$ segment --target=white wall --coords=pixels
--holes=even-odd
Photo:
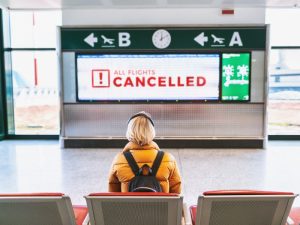
[[[271,46],[300,46],[300,28],[299,24],[300,16],[300,10],[299,8],[295,8],[293,9],[267,9],[266,12],[266,23],[270,24],[270,40]]]
[[[221,15],[221,8],[195,8],[193,9],[163,8],[161,9],[79,9],[67,9],[62,12],[62,26],[73,25],[71,26],[80,25],[96,25],[100,26],[105,25],[202,25],[209,24],[207,25],[216,24],[265,24],[265,8],[240,8],[234,9],[235,11],[234,15]]]

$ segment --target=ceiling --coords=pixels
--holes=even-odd
[[[0,7],[12,9],[71,9],[94,8],[189,8],[200,7],[219,8],[219,7],[226,8],[224,7],[233,8],[247,7],[274,8],[291,8],[300,7],[300,0],[0,0]]]

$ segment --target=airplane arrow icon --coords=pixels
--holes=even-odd
[[[204,43],[208,41],[208,37],[206,36],[205,35],[203,31],[202,33],[195,37],[194,40],[199,44],[202,46],[203,46],[206,44]]]
[[[91,33],[91,34],[87,36],[84,40],[84,41],[92,47],[94,47],[94,44],[98,42],[98,38],[96,37],[94,37],[94,33]]]

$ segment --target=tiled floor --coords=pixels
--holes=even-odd
[[[16,141],[6,140],[0,142],[0,193],[15,192],[64,192],[71,197],[73,204],[86,204],[83,196],[93,192],[100,192],[107,191],[107,177],[111,162],[116,153],[122,149],[61,149],[58,141]],[[300,141],[283,142],[279,141],[268,142],[267,150],[256,149],[163,149],[170,152],[176,157],[183,179],[183,192],[184,200],[189,204],[196,203],[198,195],[204,191],[216,189],[256,189],[300,192]],[[300,205],[300,197],[295,201],[295,205]]]

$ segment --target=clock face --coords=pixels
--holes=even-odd
[[[162,29],[159,29],[153,33],[152,40],[154,46],[160,49],[162,49],[166,48],[170,45],[171,41],[171,37],[170,33],[166,30]]]

